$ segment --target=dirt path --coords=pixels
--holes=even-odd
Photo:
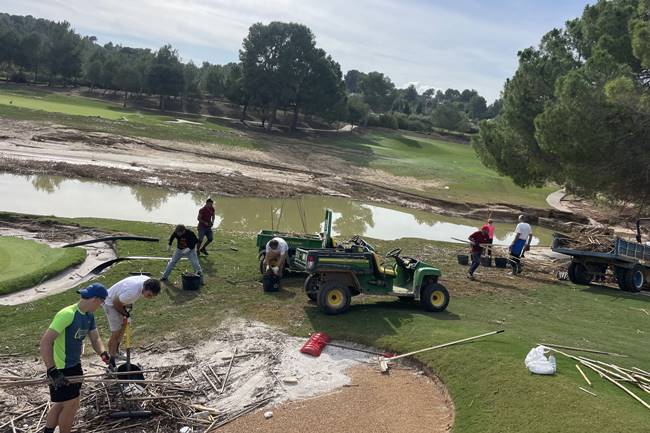
[[[294,402],[272,408],[265,408],[241,418],[221,428],[222,433],[243,433],[254,432],[277,433],[293,432],[332,433],[362,432],[439,433],[451,431],[454,419],[453,407],[445,391],[430,378],[410,370],[394,370],[387,376],[373,369],[362,367],[356,367],[348,371],[352,379],[352,384],[332,394],[308,400]],[[266,420],[263,414],[271,409],[273,417]]]
[[[486,219],[489,212],[497,221],[513,222],[521,212],[540,218],[539,225],[568,221],[587,222],[579,216],[555,210],[525,208],[520,206],[492,203],[480,206],[437,199],[417,193],[427,187],[435,186],[435,182],[423,183],[415,178],[391,175],[382,171],[360,167],[342,173],[341,168],[351,166],[337,148],[294,138],[279,142],[269,135],[268,149],[264,151],[158,140],[133,138],[98,132],[86,132],[40,123],[0,119],[0,128],[6,131],[0,138],[0,171],[27,174],[54,174],[128,184],[156,185],[179,191],[203,191],[217,187],[220,194],[235,196],[281,197],[306,194],[343,196],[361,200],[393,204],[444,215]]]

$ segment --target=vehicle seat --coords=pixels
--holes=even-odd
[[[389,266],[382,265],[382,260],[383,260],[380,256],[375,253],[373,253],[373,258],[375,265],[376,268],[378,272],[387,276],[396,277],[396,273],[393,267]]]

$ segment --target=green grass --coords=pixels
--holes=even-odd
[[[83,262],[86,256],[85,250],[81,248],[51,248],[44,244],[30,240],[25,240],[13,237],[0,237],[0,294],[7,294],[36,285],[43,281],[56,275],[68,268]]]
[[[0,91],[0,116],[20,120],[48,121],[87,131],[98,131],[131,136],[203,143],[219,143],[231,146],[252,147],[253,143],[233,129],[213,121],[208,121],[197,116],[164,115],[148,111],[125,108],[118,104],[87,97],[71,95],[48,91],[41,88],[19,87],[2,87]],[[200,122],[201,125],[170,123],[178,118]]]
[[[454,263],[458,246],[410,239],[387,242],[373,241],[382,252],[399,245],[406,254],[420,255],[443,270],[442,282],[450,289],[451,301],[447,312],[439,314],[426,313],[418,307],[376,297],[355,298],[349,313],[341,316],[325,316],[312,304],[306,302],[301,278],[288,278],[279,293],[264,294],[259,284],[254,239],[249,235],[219,232],[216,245],[236,245],[239,252],[215,252],[201,260],[208,274],[206,286],[198,293],[184,292],[177,287],[166,288],[156,300],[139,302],[134,311],[134,339],[136,346],[156,342],[162,337],[190,344],[210,335],[223,319],[230,316],[243,316],[275,325],[295,335],[304,336],[313,331],[324,331],[336,338],[350,340],[401,353],[502,328],[505,333],[472,343],[418,355],[417,359],[433,370],[449,388],[456,408],[455,433],[512,432],[615,433],[647,433],[648,411],[622,392],[589,372],[597,398],[578,390],[584,384],[572,362],[559,357],[557,376],[538,376],[529,374],[523,363],[526,353],[539,341],[603,349],[628,354],[630,358],[615,358],[614,363],[650,369],[650,353],[648,349],[648,318],[639,308],[650,308],[650,297],[625,293],[606,287],[578,287],[567,284],[553,284],[530,272],[521,278],[509,278],[497,270],[482,271],[481,282],[469,283],[461,277],[466,269]],[[27,305],[0,308],[0,325],[3,330],[3,345],[7,351],[36,355],[39,337],[56,311],[78,298],[71,290]],[[166,239],[172,227],[164,225],[89,219],[63,221]],[[99,280],[107,286],[136,270],[160,272],[165,263],[119,263]],[[118,241],[119,254],[160,254],[160,245]],[[108,334],[103,312],[98,312],[98,326],[105,338]],[[185,265],[181,265],[171,278],[173,282]]]
[[[337,136],[330,140],[323,139],[335,146],[358,151],[348,155],[349,160],[358,165],[384,170],[399,176],[411,176],[425,181],[430,180],[436,181],[439,185],[427,187],[425,193],[430,196],[455,201],[463,201],[473,203],[498,202],[524,205],[544,208],[548,207],[545,201],[547,195],[556,189],[551,187],[523,189],[517,186],[509,179],[483,166],[470,145],[432,139],[422,135],[416,135],[401,131],[393,132],[384,130],[377,132],[370,132],[364,135]]]
[[[546,208],[545,198],[554,188],[519,188],[509,179],[483,166],[470,145],[432,139],[425,136],[402,131],[374,130],[364,134],[319,134],[314,137],[298,137],[239,131],[220,120],[196,116],[184,116],[187,120],[198,121],[201,125],[165,123],[176,119],[179,115],[167,116],[154,112],[123,108],[118,104],[80,96],[74,96],[41,88],[2,85],[0,89],[0,117],[22,120],[47,121],[87,131],[97,131],[151,138],[264,149],[272,142],[297,144],[303,146],[315,145],[317,152],[329,153],[327,146],[339,157],[356,165],[384,170],[395,175],[414,177],[423,181],[430,181],[423,191],[415,190],[410,185],[400,186],[428,196],[454,201],[475,203],[498,202]]]

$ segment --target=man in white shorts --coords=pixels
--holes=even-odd
[[[158,295],[161,289],[160,282],[157,280],[144,275],[138,275],[126,278],[114,284],[108,291],[108,295],[103,306],[107,319],[111,333],[108,343],[108,350],[110,357],[109,365],[114,367],[119,345],[123,335],[123,319],[129,317],[129,312],[133,304],[140,298],[151,299]]]
[[[283,239],[279,237],[274,237],[266,244],[266,252],[264,260],[264,270],[267,271],[270,269],[277,275],[282,276],[288,253],[289,248],[287,242]]]

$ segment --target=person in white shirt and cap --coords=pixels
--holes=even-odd
[[[263,263],[263,267],[266,273],[267,272],[271,271],[279,276],[283,275],[284,268],[286,264],[289,248],[287,243],[282,237],[273,237],[266,245],[266,252]]]

